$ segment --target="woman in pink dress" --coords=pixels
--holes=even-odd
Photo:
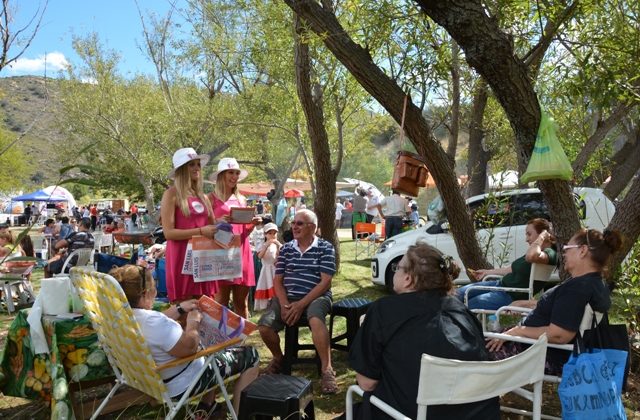
[[[173,168],[168,177],[174,177],[174,185],[164,192],[161,204],[161,217],[163,230],[167,243],[165,256],[167,293],[171,303],[199,297],[203,295],[213,296],[217,290],[216,282],[194,282],[192,275],[181,274],[188,242],[194,235],[201,235],[212,239],[218,229],[213,224],[215,220],[209,198],[204,194],[201,167],[209,161],[209,155],[198,155],[193,148],[181,148],[173,154]]]
[[[233,291],[233,311],[245,318],[249,318],[248,301],[249,288],[255,285],[253,257],[249,242],[249,235],[256,224],[261,222],[261,218],[255,216],[250,224],[233,224],[233,234],[240,235],[241,241],[242,277],[227,281],[218,281],[218,291],[215,296],[215,300],[222,305],[228,306]],[[248,171],[240,169],[235,158],[222,158],[218,165],[218,169],[210,178],[215,182],[215,191],[210,196],[216,219],[223,219],[230,222],[230,207],[246,207],[246,198],[238,192],[237,183],[247,177]]]

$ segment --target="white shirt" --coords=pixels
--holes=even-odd
[[[153,358],[158,366],[177,359],[168,353],[177,343],[182,334],[182,327],[175,321],[160,312],[137,308],[132,309],[136,320],[141,327],[142,333],[149,346]],[[181,373],[167,384],[168,393],[172,397],[177,396],[185,391],[204,363],[203,357],[192,361],[185,370],[185,364],[183,364],[173,368],[162,370],[159,375],[164,379],[170,378],[179,373]]]
[[[378,216],[379,212],[378,211],[377,206],[379,203],[379,199],[377,196],[373,195],[369,197],[367,206],[366,213],[374,217]]]
[[[407,207],[407,200],[396,194],[394,194],[385,198],[380,202],[381,206],[386,207],[386,210],[384,211],[385,217],[404,217],[406,213]]]
[[[342,212],[344,209],[345,208],[343,204],[338,202],[337,204],[336,202],[335,218],[336,220],[340,220],[342,217]]]

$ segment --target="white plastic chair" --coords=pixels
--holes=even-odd
[[[98,251],[96,252],[101,252],[101,248],[103,233],[101,232],[95,231],[97,232],[92,232],[92,235],[94,239],[94,250]]]
[[[60,274],[65,275],[67,267],[71,264],[73,257],[77,256],[77,260],[73,267],[92,266],[93,262],[94,248],[80,248],[70,253],[66,258],[62,268]]]
[[[591,329],[593,317],[595,314],[597,324],[603,319],[603,313],[598,312],[594,312],[590,304],[587,304],[579,327],[580,334],[584,334],[585,331]],[[529,338],[498,333],[488,332],[484,332],[485,338],[494,339],[501,339],[507,341],[512,341],[527,344],[534,344],[536,340]],[[499,308],[496,312],[496,316],[498,320],[502,314],[515,312],[525,314],[529,313],[532,309],[519,307],[507,306]],[[557,344],[549,343],[548,347],[562,350],[573,351],[573,344]],[[561,376],[544,374],[543,380],[550,383],[557,384],[561,383]],[[503,411],[516,413],[523,415],[531,415],[531,412],[506,407],[502,407]],[[541,418],[550,419],[560,419],[560,417],[546,415],[542,415]],[[527,395],[517,390],[513,392],[528,399]]]
[[[103,233],[101,237],[100,246],[101,250],[106,248],[107,249],[109,253],[113,253],[113,234],[109,233]]]
[[[520,390],[529,393],[533,404],[533,420],[541,419],[542,384],[547,344],[547,336],[543,334],[532,346],[522,353],[500,361],[465,361],[441,358],[425,354],[422,355],[419,383],[416,400],[418,405],[417,420],[427,420],[427,406],[432,405],[443,405],[463,404],[488,399],[518,389],[525,385],[533,384],[533,391]],[[410,419],[375,396],[371,396],[370,402],[381,410],[395,419],[405,420]],[[353,420],[353,394],[356,393],[362,396],[364,391],[357,385],[351,385],[346,394],[346,420]]]
[[[31,239],[36,257],[38,257],[44,260],[47,260],[49,256],[49,242],[44,234],[30,234]]]
[[[552,273],[556,270],[556,266],[546,264],[532,263],[530,273],[529,284],[527,288],[508,287],[498,286],[482,286],[482,282],[478,283],[473,287],[470,287],[466,289],[464,297],[464,303],[468,308],[468,296],[470,292],[482,290],[487,291],[518,292],[528,294],[528,299],[532,299],[534,295],[534,285],[536,281],[546,282],[550,281]],[[482,309],[473,309],[472,312],[478,314],[482,314],[482,323],[484,328],[486,324],[486,315],[496,313],[496,310]],[[483,281],[493,280],[502,278],[502,276],[492,275],[483,277]]]

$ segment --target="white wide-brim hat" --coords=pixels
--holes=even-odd
[[[173,165],[173,169],[169,172],[168,177],[173,178],[175,174],[175,170],[193,160],[200,160],[201,167],[203,167],[208,163],[210,159],[209,155],[205,154],[197,154],[195,150],[189,147],[190,148],[183,148],[179,149],[174,153],[172,161]]]
[[[238,163],[235,158],[224,158],[219,161],[218,165],[218,169],[210,176],[210,180],[215,183],[219,174],[225,171],[230,170],[239,170],[240,172],[238,181],[244,180],[248,175],[248,171],[240,168]]]

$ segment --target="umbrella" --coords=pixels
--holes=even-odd
[[[370,183],[356,179],[350,178],[344,178],[344,180],[352,184],[355,184],[361,188],[368,191],[368,190],[372,190],[373,194],[379,198],[383,198],[384,196],[379,190],[376,186]]]
[[[304,192],[297,189],[290,189],[285,192],[284,195],[285,198],[295,198],[302,197],[304,196]]]

